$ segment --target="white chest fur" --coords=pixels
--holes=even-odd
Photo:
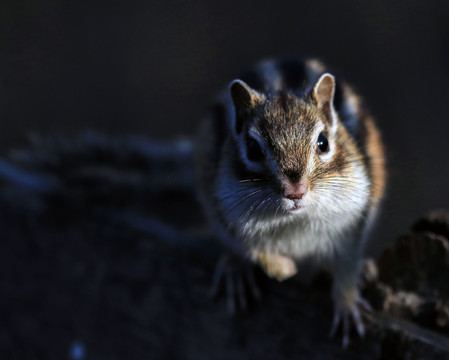
[[[345,213],[327,220],[320,218],[311,218],[308,215],[288,218],[282,221],[267,221],[256,224],[249,222],[245,227],[244,234],[245,242],[249,248],[256,249],[262,252],[288,256],[296,260],[300,260],[312,257],[317,258],[327,259],[334,256],[344,244],[353,237],[358,224],[359,213],[355,214],[349,214]]]

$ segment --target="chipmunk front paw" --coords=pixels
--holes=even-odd
[[[269,277],[277,279],[278,281],[282,281],[287,279],[297,274],[297,268],[295,262],[291,258],[277,254],[267,253],[257,253],[253,255],[254,260],[258,262],[262,268]]]

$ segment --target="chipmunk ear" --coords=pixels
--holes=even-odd
[[[260,95],[257,91],[253,89],[242,80],[236,79],[231,82],[230,85],[231,96],[235,107],[238,108],[253,106],[260,99]]]
[[[312,95],[319,107],[325,110],[326,115],[330,124],[333,125],[335,124],[335,116],[336,116],[333,104],[334,100],[335,91],[336,85],[334,76],[329,73],[325,73],[320,77],[316,83],[313,88]]]
[[[318,103],[320,105],[324,105],[327,103],[332,104],[334,96],[335,90],[335,80],[334,76],[328,73],[324,73],[319,79],[316,83],[313,88],[313,94],[314,98]]]
[[[235,127],[237,134],[240,133],[243,127],[243,123],[245,118],[249,113],[249,109],[262,99],[261,95],[257,91],[253,89],[242,80],[237,79],[232,81],[229,86],[232,100],[235,108],[236,114]]]

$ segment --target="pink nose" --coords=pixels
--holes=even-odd
[[[284,196],[288,199],[293,200],[299,200],[303,198],[307,192],[307,184],[304,182],[297,182],[299,183],[292,184],[288,184],[286,187]]]
[[[292,200],[298,200],[302,199],[305,194],[305,192],[298,192],[296,193],[287,194],[286,197],[286,198]]]

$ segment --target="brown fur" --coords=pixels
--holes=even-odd
[[[385,190],[386,180],[385,158],[384,149],[379,130],[377,128],[371,116],[367,116],[365,119],[367,129],[366,146],[366,150],[368,155],[369,163],[368,165],[370,170],[372,185],[372,195],[371,202],[372,206],[377,207],[382,199]]]
[[[210,216],[220,219],[224,219],[220,205],[214,200],[216,191],[217,171],[224,158],[233,163],[232,170],[239,179],[263,177],[271,180],[270,184],[280,191],[279,178],[288,179],[293,182],[300,180],[306,173],[306,160],[311,156],[318,156],[310,146],[312,133],[318,120],[326,125],[324,132],[330,137],[329,124],[329,109],[319,105],[309,88],[309,93],[292,92],[288,89],[270,93],[250,93],[251,99],[244,108],[238,109],[238,116],[244,116],[243,126],[239,131],[247,131],[251,127],[257,130],[276,161],[278,173],[273,176],[268,169],[262,174],[255,174],[248,171],[241,158],[236,139],[234,138],[224,113],[225,107],[220,105],[215,106],[215,112],[211,118],[203,124],[198,143],[197,159],[200,190],[204,200],[208,203],[215,213]],[[356,137],[340,122],[335,137],[335,153],[331,161],[324,163],[318,160],[312,174],[308,174],[308,183],[311,190],[318,185],[322,186],[327,180],[338,178],[350,178],[354,167],[362,167],[369,177],[372,187],[370,207],[376,207],[382,198],[385,186],[385,175],[383,147],[379,133],[372,118],[362,108],[359,99],[347,84],[341,83],[343,101],[349,102],[357,115],[358,129]],[[314,60],[305,62],[309,79],[303,81],[307,90],[307,80],[315,82],[325,70],[322,64]],[[245,97],[240,88],[235,97]],[[341,186],[351,186],[349,182],[342,181]]]
[[[329,134],[327,119],[330,115],[310,97],[299,98],[291,94],[281,93],[269,97],[263,102],[254,106],[251,110],[250,116],[253,120],[248,126],[258,129],[267,146],[271,149],[277,163],[280,177],[289,179],[294,182],[298,181],[305,176],[306,166],[305,160],[315,155],[311,153],[310,143],[315,140],[310,138],[318,121],[327,124],[325,132]],[[330,162],[326,163],[316,162],[317,165],[313,173],[309,175],[309,185],[312,190],[316,182],[322,182],[333,177],[337,174],[341,174],[345,176],[351,176],[351,169],[355,166],[367,167],[356,144],[344,127],[340,123],[335,138],[335,154]],[[380,193],[375,194],[380,197]]]
[[[344,95],[346,98],[351,100],[356,111],[359,115],[360,134],[360,138],[359,142],[361,147],[361,151],[364,156],[364,161],[371,183],[372,192],[371,195],[370,204],[373,209],[378,207],[384,195],[387,175],[386,171],[384,147],[380,132],[377,127],[374,119],[362,105],[362,101],[347,84],[344,84]]]
[[[231,83],[230,96],[203,125],[197,144],[197,164],[200,195],[206,214],[213,225],[219,238],[233,249],[259,263],[269,276],[282,280],[294,275],[297,270],[295,261],[309,259],[319,264],[323,259],[331,269],[334,278],[333,293],[337,319],[342,318],[345,325],[352,318],[360,335],[364,332],[358,306],[362,302],[357,288],[358,266],[363,247],[364,234],[375,214],[385,188],[384,154],[380,135],[371,116],[362,108],[360,100],[346,84],[337,81],[317,62],[280,61],[276,63],[263,63],[244,80],[236,80]],[[344,332],[345,342],[349,334],[347,327]],[[324,146],[325,136],[329,141],[329,147]],[[277,217],[278,211],[285,212]]]
[[[307,159],[310,155],[310,149],[302,145],[308,144],[310,135],[314,128],[314,119],[316,119],[318,112],[317,108],[305,100],[292,96],[287,97],[282,94],[267,101],[260,110],[260,118],[255,126],[259,128],[262,136],[266,141],[273,152],[279,168],[279,172],[285,177],[289,177],[289,174],[296,174],[301,178],[304,174],[306,164],[299,159]],[[279,97],[284,99],[279,107]]]

